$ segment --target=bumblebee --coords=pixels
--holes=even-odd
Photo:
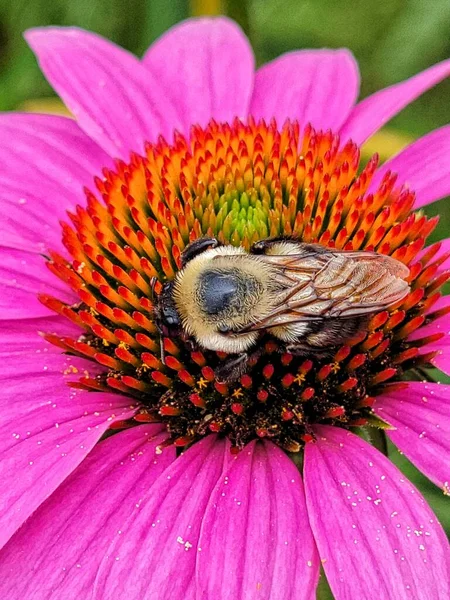
[[[344,343],[361,331],[367,323],[370,316],[399,302],[408,294],[410,288],[406,280],[410,270],[396,259],[372,252],[339,251],[314,244],[301,243],[294,238],[268,239],[256,242],[247,253],[242,247],[223,245],[214,238],[201,238],[188,245],[182,255],[182,267],[172,282],[165,284],[156,301],[156,321],[163,335],[174,336],[183,335],[205,349],[224,352],[231,355],[215,373],[219,380],[229,382],[236,379],[245,372],[248,360],[260,337],[268,334],[278,339],[284,351],[295,355],[326,354],[331,348]]]

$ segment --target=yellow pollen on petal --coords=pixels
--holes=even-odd
[[[197,382],[197,385],[200,390],[202,390],[208,387],[208,381],[205,379],[201,377]]]

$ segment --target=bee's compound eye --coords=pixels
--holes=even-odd
[[[237,277],[232,274],[224,273],[214,271],[210,271],[203,274],[200,283],[200,296],[203,309],[208,315],[216,315],[221,313],[231,306],[236,298],[239,288],[239,281]]]
[[[263,253],[266,247],[266,242],[264,241],[258,241],[260,242],[255,242],[252,246],[252,253],[259,254]]]
[[[166,325],[171,326],[176,326],[180,324],[179,318],[177,313],[173,308],[169,306],[169,307],[166,306],[162,308],[162,313],[163,319]]]

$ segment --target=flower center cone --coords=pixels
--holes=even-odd
[[[46,339],[70,353],[86,357],[104,366],[104,373],[93,378],[83,377],[71,385],[96,390],[113,390],[137,399],[141,409],[125,427],[144,421],[165,421],[172,443],[182,447],[212,431],[227,436],[237,450],[254,438],[267,437],[288,451],[299,451],[313,437],[312,426],[320,422],[348,428],[366,425],[385,426],[371,411],[377,397],[387,385],[401,386],[406,372],[418,373],[435,355],[427,351],[426,344],[436,340],[436,335],[410,341],[408,335],[442,314],[431,311],[449,274],[439,269],[446,256],[432,261],[439,248],[437,244],[418,256],[437,221],[413,210],[414,192],[395,187],[396,176],[388,173],[374,191],[369,187],[378,162],[376,155],[361,170],[359,149],[352,141],[342,145],[337,135],[287,122],[282,129],[249,119],[248,123],[219,124],[212,121],[206,128],[193,127],[189,141],[177,133],[171,146],[162,139],[146,148],[146,156],[132,155],[129,165],[117,160],[115,171],[104,170],[102,178],[95,178],[96,192],[86,191],[86,206],[69,215],[71,224],[62,224],[63,238],[70,260],[50,251],[49,269],[73,289],[80,301],[69,307],[53,297],[41,296],[42,303],[81,326],[79,339],[48,334]],[[217,382],[214,372],[228,355],[195,347],[182,338],[162,338],[155,324],[152,283],[156,277],[161,284],[173,279],[180,267],[181,253],[189,243],[202,236],[216,237],[220,242],[248,248],[257,240],[277,236],[294,236],[297,240],[343,250],[367,250],[392,256],[409,267],[410,294],[395,306],[373,315],[367,327],[345,345],[334,349],[331,356],[297,356],[284,352],[280,342],[268,334],[261,339],[258,355],[250,361],[248,372],[231,385]]]

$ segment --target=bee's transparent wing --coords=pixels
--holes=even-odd
[[[246,331],[283,326],[295,323],[321,320],[334,317],[347,318],[363,316],[383,310],[402,300],[408,293],[410,288],[405,280],[409,274],[409,268],[391,257],[369,252],[344,252],[329,250],[314,252],[314,246],[308,246],[297,254],[281,255],[264,255],[259,258],[271,265],[274,275],[273,286],[277,288],[280,300],[272,313],[265,318],[249,327]]]

